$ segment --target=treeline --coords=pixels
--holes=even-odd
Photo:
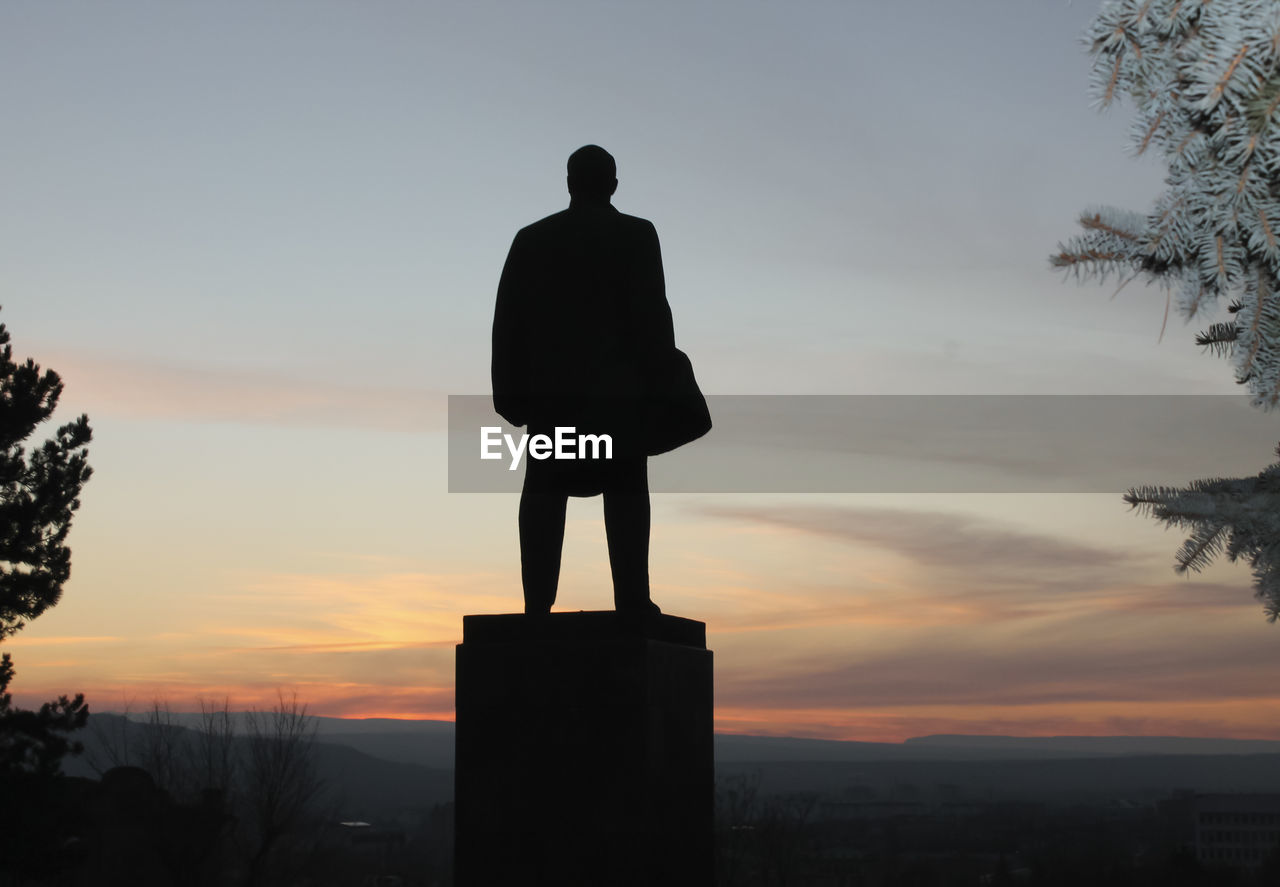
[[[86,749],[75,770],[94,773],[96,778],[56,775],[18,797],[4,799],[4,806],[19,813],[0,853],[0,887],[101,884],[272,887],[276,885],[443,885],[448,881],[450,810],[426,811],[414,826],[343,822],[343,788],[324,776],[324,747],[316,741],[316,721],[296,697],[282,695],[270,707],[235,713],[227,701],[200,704],[198,714],[175,714],[165,702],[157,702],[145,711],[92,716],[84,735]]]

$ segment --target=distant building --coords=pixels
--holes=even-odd
[[[1256,867],[1280,847],[1280,794],[1208,794],[1195,796],[1194,805],[1195,827],[1195,854],[1198,861],[1209,866]]]

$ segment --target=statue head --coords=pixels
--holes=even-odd
[[[582,198],[607,202],[617,188],[616,167],[614,159],[607,151],[596,145],[586,145],[576,150],[569,156],[567,166],[567,182],[570,195],[574,198]]]

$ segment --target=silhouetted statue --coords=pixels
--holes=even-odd
[[[526,613],[548,613],[556,597],[568,496],[602,495],[616,609],[639,614],[660,612],[649,596],[648,557],[650,517],[646,458],[704,434],[711,422],[685,357],[676,349],[657,233],[651,222],[620,213],[610,203],[617,186],[615,159],[602,148],[590,144],[568,157],[569,208],[521,229],[513,240],[499,283],[493,329],[492,376],[494,408],[508,423],[554,438],[556,427],[574,427],[577,433],[608,434],[612,441],[612,459],[525,459],[526,471],[519,513],[522,576]],[[655,408],[654,402],[676,390],[683,395],[693,417],[671,422],[669,404]]]

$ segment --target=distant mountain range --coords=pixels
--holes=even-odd
[[[1260,754],[1280,753],[1280,741],[1177,737],[1090,736],[1023,737],[995,735],[947,735],[943,734],[907,739],[904,745],[952,750],[980,750],[1000,754],[1014,750],[1042,753],[1047,757],[1094,755],[1153,755],[1166,754],[1189,755]]]
[[[1280,754],[1280,741],[1181,737],[1089,736],[1024,737],[1001,735],[933,735],[909,738],[900,744],[732,734],[715,734],[715,750],[717,763],[796,762],[1047,760],[1125,756],[1170,755],[1231,755]],[[322,743],[349,747],[369,756],[389,761],[451,771],[454,759],[454,723],[450,721],[376,718],[358,719],[315,717],[318,738]],[[199,723],[199,714],[173,714],[176,723],[192,727]],[[129,718],[136,723],[145,720],[144,715],[132,714]],[[94,719],[120,717],[114,714],[94,715]]]
[[[1100,736],[1021,737],[997,735],[935,735],[911,738],[900,744],[732,734],[715,734],[715,750],[717,763],[795,762],[1039,760],[1146,755],[1219,755],[1280,754],[1280,741],[1170,737]],[[350,746],[369,755],[393,761],[446,769],[453,769],[454,723],[446,721],[379,719],[344,719],[317,717],[318,735],[325,742]]]
[[[998,799],[1072,800],[1123,797],[1153,802],[1179,788],[1200,791],[1280,791],[1280,743],[1276,741],[1170,737],[1025,737],[973,735],[941,735],[912,738],[902,743],[876,743],[728,734],[715,735],[716,771],[721,780],[754,780],[764,792],[809,791],[843,799],[915,800]],[[451,800],[455,724],[446,721],[315,718],[320,770],[343,817],[373,819],[407,808],[425,808]],[[66,764],[68,774],[92,777],[114,761],[108,747],[120,748],[120,736],[138,736],[145,715],[94,714],[83,738],[89,753]],[[173,722],[190,727],[198,725],[199,715],[175,714]]]

